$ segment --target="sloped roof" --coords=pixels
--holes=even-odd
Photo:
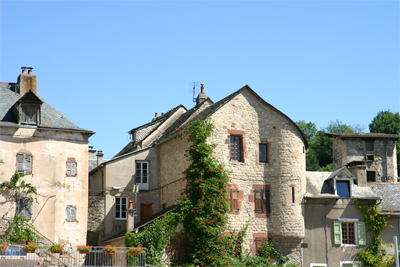
[[[350,138],[387,138],[400,139],[400,135],[389,134],[381,133],[325,133],[325,135],[331,137]]]
[[[228,102],[245,90],[247,90],[253,94],[257,98],[266,105],[273,109],[275,111],[283,116],[288,120],[293,123],[294,126],[298,129],[302,136],[305,144],[305,147],[308,148],[308,144],[304,134],[296,124],[286,115],[264,100],[247,85],[243,86],[243,87],[224,98],[215,103],[213,103],[200,112],[194,116],[192,116],[201,106],[193,108],[186,113],[182,115],[180,119],[177,120],[161,137],[156,143],[161,143],[166,141],[178,134],[180,129],[184,127],[186,124],[196,120],[202,120],[212,115],[213,114]],[[210,99],[207,100],[211,101]],[[205,102],[201,103],[204,104]]]
[[[368,183],[368,187],[372,189],[373,192],[382,197],[382,201],[379,205],[380,208],[382,212],[394,211],[395,213],[399,214],[400,212],[400,202],[399,198],[400,194],[400,184],[398,183],[371,183],[373,184]]]
[[[71,130],[75,131],[84,132],[90,135],[94,134],[94,132],[84,129],[79,127],[64,116],[58,111],[39,96],[36,95],[39,100],[43,102],[41,106],[41,123],[37,128],[48,129],[67,130]],[[0,127],[12,127],[19,128],[20,126],[12,114],[11,109],[15,103],[23,97],[19,94],[15,92],[15,83],[10,83],[0,82]]]

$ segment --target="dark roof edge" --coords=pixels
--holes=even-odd
[[[32,126],[24,127],[18,124],[14,125],[16,126],[7,125],[9,126],[3,126],[1,127],[18,128],[35,128],[41,130],[51,130],[56,131],[73,132],[77,132],[84,133],[88,134],[89,137],[95,134],[95,132],[88,130],[79,128],[77,129],[67,128],[63,128],[45,127],[41,126],[33,127]]]
[[[380,200],[383,198],[379,197],[349,197],[331,196],[304,196],[304,198],[313,199],[348,199],[355,200],[359,199],[374,200]]]
[[[331,137],[338,136],[336,137],[345,138],[369,138],[373,139],[380,138],[385,138],[400,139],[400,135],[391,134],[379,133],[378,134],[374,133],[368,133],[356,135],[352,135],[351,133],[347,134],[339,133],[325,133],[326,136]]]

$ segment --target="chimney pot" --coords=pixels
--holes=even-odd
[[[26,69],[23,69],[22,72],[22,74],[26,74]]]
[[[162,115],[163,117],[164,113],[163,111]]]
[[[203,93],[205,93],[204,90],[204,83],[201,83],[201,93],[205,94]]]
[[[158,113],[156,111],[155,116],[156,119],[158,117]]]
[[[28,71],[28,74],[32,74],[32,70],[30,68]]]
[[[132,200],[129,200],[128,204],[129,202],[128,206],[128,209],[132,210],[133,208],[133,204]]]

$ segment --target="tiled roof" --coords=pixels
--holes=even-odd
[[[400,202],[399,198],[400,194],[400,184],[398,183],[376,183],[372,184],[368,184],[368,188],[369,187],[378,195],[382,197],[382,201],[379,205],[381,211],[391,211],[400,212]]]
[[[20,127],[11,112],[12,107],[22,96],[15,92],[15,83],[6,83],[2,82],[0,85],[0,127]],[[43,102],[41,106],[41,122],[39,128],[43,128],[60,129],[80,131],[85,132],[89,134],[94,134],[94,132],[84,129],[79,127],[69,120],[58,111],[41,98],[38,96],[39,99]]]
[[[326,136],[334,137],[353,138],[390,138],[399,139],[400,137],[400,135],[389,134],[381,133],[325,133]]]

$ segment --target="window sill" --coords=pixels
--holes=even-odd
[[[113,219],[121,221],[126,220],[126,218],[115,218]]]
[[[359,247],[359,245],[353,244],[341,244],[341,247]]]
[[[271,213],[259,213],[255,212],[255,217],[258,218],[263,218],[265,219],[270,217]]]

